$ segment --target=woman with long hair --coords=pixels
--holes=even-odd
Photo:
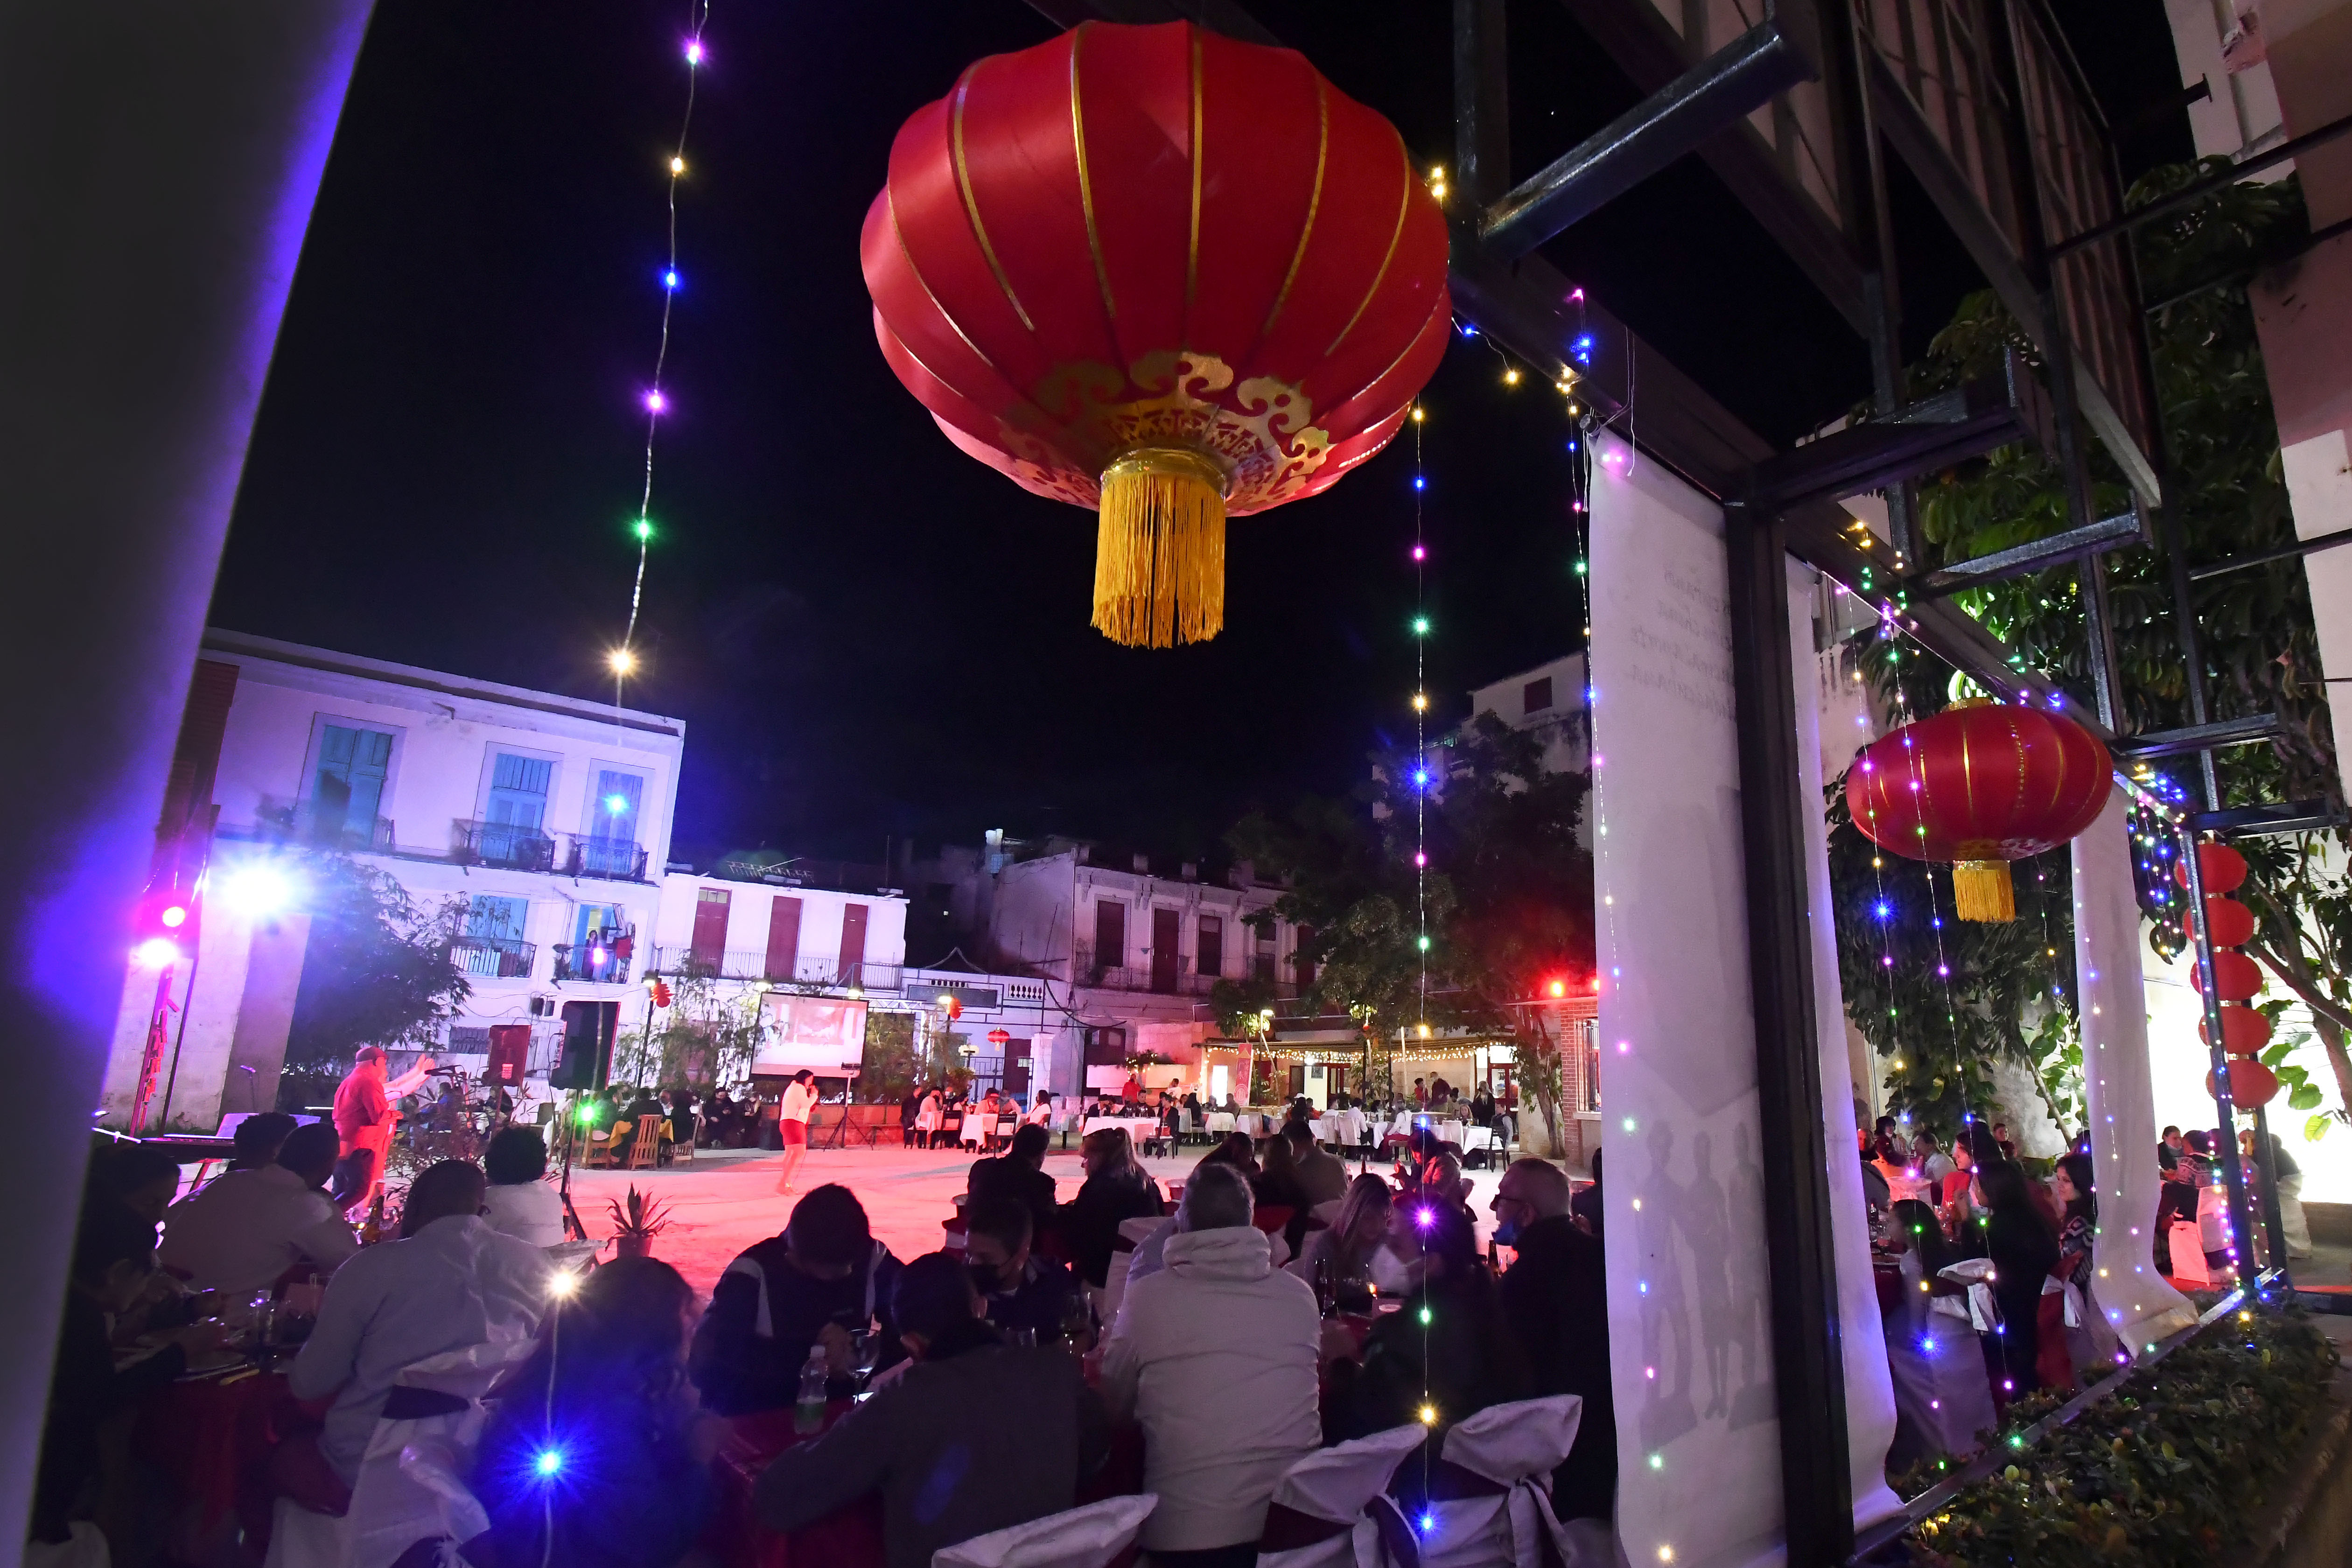
[[[2005,1160],[1987,1160],[1979,1164],[1976,1187],[1986,1213],[1986,1255],[1994,1265],[1993,1293],[2001,1321],[1995,1333],[1988,1337],[1993,1377],[2004,1398],[2013,1399],[2038,1390],[2043,1384],[2035,1368],[2040,1344],[2039,1322],[2042,1284],[2060,1260],[2057,1237],[2032,1195],[2031,1182],[2018,1163]]]
[[[1366,1173],[1353,1179],[1330,1226],[1307,1234],[1300,1257],[1287,1267],[1289,1271],[1312,1285],[1327,1264],[1328,1281],[1335,1287],[1350,1280],[1361,1280],[1381,1291],[1401,1292],[1409,1283],[1403,1263],[1388,1245],[1393,1202],[1391,1187],[1380,1175]]]
[[[677,1269],[655,1258],[621,1258],[596,1269],[542,1321],[534,1354],[496,1388],[472,1477],[472,1489],[492,1521],[488,1543],[473,1559],[517,1568],[551,1561],[576,1568],[664,1568],[687,1560],[708,1524],[712,1506],[709,1464],[721,1428],[715,1418],[699,1415],[685,1364],[698,1301]]]
[[[2058,1158],[2053,1178],[2053,1195],[2063,1207],[2063,1219],[2058,1237],[2060,1261],[2056,1274],[2087,1293],[2093,1275],[2093,1250],[2097,1221],[2097,1210],[2092,1160],[2088,1154],[2071,1152]]]
[[[1126,1128],[1113,1125],[1087,1133],[1080,1145],[1087,1176],[1076,1196],[1059,1210],[1058,1229],[1082,1280],[1098,1289],[1105,1286],[1121,1221],[1131,1218],[1161,1216],[1166,1211],[1161,1191],[1139,1163]]]

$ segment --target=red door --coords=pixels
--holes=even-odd
[[[715,973],[721,967],[725,952],[731,897],[729,889],[705,888],[698,890],[689,961],[695,967]]]
[[[836,984],[850,985],[860,984],[866,947],[868,907],[858,902],[845,905],[843,931],[836,976]]]
[[[796,897],[776,896],[772,901],[765,964],[765,977],[771,981],[790,982],[796,977],[798,949],[803,900]]]
[[[1159,993],[1173,993],[1177,988],[1180,952],[1180,910],[1156,907],[1152,911],[1152,934],[1150,990]]]
[[[1125,905],[1103,899],[1096,903],[1094,964],[1099,968],[1122,968],[1125,963]]]

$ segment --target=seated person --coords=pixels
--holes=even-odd
[[[1144,1428],[1146,1466],[1144,1489],[1160,1500],[1141,1529],[1140,1545],[1151,1553],[1232,1551],[1234,1563],[1253,1562],[1275,1483],[1295,1460],[1321,1445],[1317,1378],[1318,1303],[1308,1286],[1273,1268],[1268,1238],[1253,1225],[1253,1199],[1247,1178],[1228,1164],[1196,1168],[1187,1185],[1161,1271],[1131,1283],[1103,1353],[1100,1381],[1114,1416],[1132,1415]]]
[[[824,1346],[836,1397],[855,1392],[853,1332],[865,1331],[879,1315],[885,1335],[878,1368],[904,1359],[887,1316],[891,1288],[903,1265],[871,1236],[866,1212],[848,1187],[828,1183],[811,1191],[795,1205],[782,1234],[755,1244],[735,1258],[719,1279],[693,1339],[689,1372],[708,1408],[725,1415],[783,1407],[796,1402],[800,1373],[813,1345]]]
[[[352,1227],[324,1189],[337,1164],[339,1142],[331,1123],[317,1122],[295,1128],[283,1141],[276,1163],[263,1167],[228,1172],[167,1210],[160,1256],[163,1265],[194,1290],[218,1289],[229,1302],[241,1303],[273,1287],[298,1264],[309,1263],[322,1277],[330,1276],[359,1249]]]
[[[1345,1163],[1322,1150],[1316,1141],[1312,1128],[1307,1121],[1295,1120],[1286,1123],[1281,1134],[1291,1149],[1295,1176],[1309,1207],[1342,1200],[1347,1194],[1349,1178]]]
[[[1330,1226],[1307,1233],[1301,1256],[1286,1269],[1311,1285],[1320,1283],[1353,1302],[1367,1285],[1376,1291],[1402,1297],[1411,1289],[1412,1279],[1405,1262],[1390,1245],[1392,1224],[1392,1198],[1388,1184],[1379,1175],[1368,1173],[1356,1177]],[[1349,1310],[1369,1310],[1369,1302]]]
[[[1011,1198],[1029,1208],[1032,1246],[1042,1246],[1054,1228],[1056,1209],[1055,1180],[1041,1170],[1051,1138],[1045,1127],[1030,1122],[1014,1132],[1006,1154],[975,1162],[968,1176],[967,1191],[974,1204],[994,1197]]]
[[[591,1271],[572,1299],[558,1303],[531,1358],[499,1383],[478,1452],[470,1487],[490,1519],[490,1530],[464,1544],[464,1561],[479,1568],[535,1568],[549,1561],[574,1568],[667,1568],[687,1560],[709,1522],[715,1501],[710,1466],[724,1423],[698,1412],[686,1374],[683,1349],[695,1315],[696,1295],[673,1267],[655,1259],[623,1258]]]
[[[1496,1282],[1480,1258],[1475,1227],[1463,1210],[1423,1203],[1398,1209],[1399,1233],[1417,1238],[1419,1287],[1402,1310],[1378,1318],[1364,1343],[1360,1364],[1339,1359],[1331,1368],[1325,1427],[1331,1441],[1346,1441],[1424,1418],[1424,1406],[1434,1406],[1433,1435],[1490,1405],[1532,1397],[1534,1384],[1526,1357],[1507,1326]],[[1419,1468],[1409,1463],[1400,1477],[1402,1496],[1419,1482]]]
[[[566,1240],[562,1195],[544,1180],[548,1158],[545,1142],[536,1128],[510,1126],[492,1136],[483,1157],[488,1181],[485,1201],[486,1217],[493,1229],[542,1248]]]
[[[1081,1293],[1076,1279],[1063,1266],[1033,1256],[1031,1212],[1024,1204],[999,1194],[972,1203],[966,1211],[968,1233],[965,1257],[984,1302],[984,1316],[1003,1331],[1033,1330],[1041,1342],[1049,1342],[1058,1334],[1070,1301]]]
[[[1559,1519],[1612,1517],[1617,1467],[1603,1241],[1577,1223],[1565,1173],[1548,1161],[1531,1158],[1516,1161],[1505,1170],[1491,1206],[1496,1219],[1494,1239],[1515,1249],[1514,1263],[1498,1282],[1504,1317],[1531,1370],[1534,1398],[1574,1394],[1584,1401],[1576,1440],[1565,1462],[1553,1473],[1552,1507]],[[1597,1179],[1601,1154],[1591,1156]]]
[[[1602,1237],[1604,1229],[1604,1205],[1602,1181],[1602,1149],[1594,1149],[1590,1157],[1591,1183],[1569,1199],[1569,1212],[1572,1218],[1581,1223],[1579,1227],[1596,1238]]]
[[[299,1123],[293,1116],[277,1110],[249,1115],[239,1122],[232,1137],[234,1154],[227,1167],[230,1172],[264,1168],[275,1163],[281,1146]]]
[[[113,1142],[94,1152],[86,1176],[84,1208],[101,1201],[125,1208],[152,1227],[163,1225],[166,1211],[177,1194],[183,1170],[172,1154],[152,1145],[131,1142]]]
[[[663,1131],[667,1110],[650,1089],[637,1089],[620,1117],[631,1122],[628,1131],[614,1137],[614,1153],[616,1161],[632,1158],[638,1137],[648,1131],[665,1144],[669,1141]]]
[[[541,1249],[496,1231],[479,1215],[487,1186],[479,1167],[452,1159],[428,1167],[409,1186],[398,1240],[365,1248],[340,1268],[328,1285],[314,1330],[291,1365],[288,1379],[293,1397],[309,1405],[330,1402],[322,1431],[289,1438],[272,1454],[272,1479],[278,1490],[315,1511],[341,1514],[348,1506],[351,1486],[396,1373],[425,1357],[476,1345],[525,1338],[533,1332],[549,1300],[550,1262]]]
[[[216,1322],[168,1331],[161,1351],[119,1366],[109,1336],[108,1319],[139,1301],[153,1268],[154,1227],[117,1204],[86,1207],[78,1226],[33,1497],[28,1540],[56,1545],[96,1533],[88,1522],[107,1482],[115,1481],[121,1445],[103,1441],[103,1428],[152,1391],[165,1387],[187,1370],[189,1357],[219,1350],[223,1332]],[[102,1545],[94,1561],[107,1561]]]
[[[698,1120],[692,1109],[692,1099],[688,1090],[680,1087],[669,1094],[667,1114],[673,1142],[688,1142],[697,1137]]]
[[[1159,1187],[1137,1162],[1128,1132],[1123,1127],[1106,1127],[1086,1135],[1081,1145],[1087,1176],[1076,1198],[1057,1211],[1056,1223],[1066,1251],[1085,1284],[1098,1288],[1104,1287],[1121,1222],[1130,1218],[1160,1216],[1164,1211],[1164,1198]]]
[[[761,1523],[775,1531],[799,1529],[877,1489],[883,1496],[885,1544],[890,1568],[927,1568],[940,1549],[1071,1509],[1079,1482],[1100,1467],[1109,1447],[1102,1404],[1085,1383],[1077,1360],[1056,1350],[1012,1347],[981,1317],[982,1302],[964,1266],[948,1252],[921,1256],[897,1274],[890,1308],[898,1338],[913,1364],[814,1440],[784,1450],[757,1481],[752,1500]]]

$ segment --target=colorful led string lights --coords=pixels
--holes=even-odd
[[[666,164],[667,261],[658,278],[661,303],[656,350],[650,378],[640,398],[646,419],[643,472],[639,510],[629,527],[639,549],[625,635],[606,660],[615,682],[615,706],[620,704],[622,684],[639,666],[634,640],[640,612],[650,543],[656,529],[649,514],[655,468],[656,437],[661,419],[673,409],[663,382],[670,340],[675,300],[680,286],[677,211],[678,186],[688,172],[686,153],[700,73],[706,59],[705,39],[710,0],[690,0],[681,54],[687,75],[685,100],[676,141]]]

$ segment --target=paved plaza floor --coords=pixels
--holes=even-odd
[[[574,1169],[571,1179],[573,1203],[591,1237],[607,1237],[614,1227],[607,1205],[633,1184],[668,1205],[670,1226],[655,1240],[654,1254],[677,1268],[698,1290],[706,1292],[730,1260],[749,1245],[782,1230],[795,1200],[775,1194],[783,1156],[771,1152],[705,1151],[686,1166],[629,1173]],[[936,1249],[974,1157],[970,1152],[856,1148],[810,1151],[794,1183],[801,1193],[830,1181],[847,1184],[857,1194],[877,1236],[901,1259]],[[1050,1152],[1044,1169],[1055,1179],[1062,1202],[1074,1198],[1084,1177],[1077,1152]],[[1146,1168],[1160,1181],[1182,1180],[1206,1149],[1193,1146],[1173,1157],[1146,1160]],[[1486,1209],[1498,1173],[1473,1173],[1482,1235],[1491,1220]]]

